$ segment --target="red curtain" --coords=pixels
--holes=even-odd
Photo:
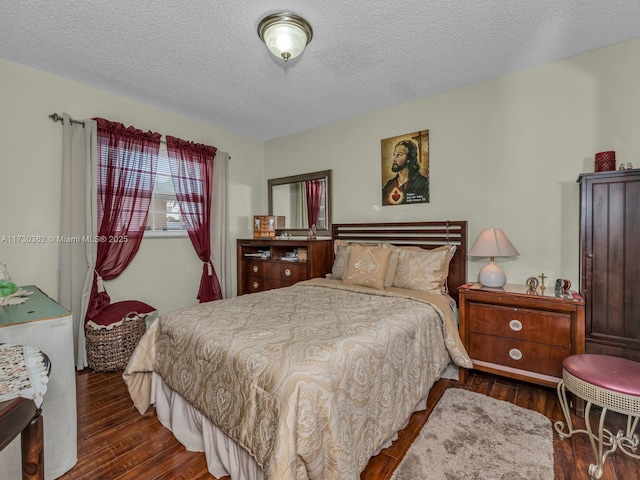
[[[127,267],[138,251],[144,233],[153,186],[161,137],[159,133],[142,131],[100,118],[96,118],[97,126],[98,160],[98,200],[97,223],[98,227],[97,254],[92,290],[86,315],[88,319],[93,319],[110,304],[110,298],[101,281],[115,279]]]
[[[221,299],[222,295],[221,288],[211,260],[210,225],[214,157],[217,150],[215,147],[194,143],[166,135],[167,149],[173,182],[177,198],[189,237],[200,260],[204,262],[200,285],[197,297],[201,303]]]
[[[310,180],[305,182],[307,205],[307,212],[309,227],[310,229],[313,225],[317,226],[322,189],[322,180]]]

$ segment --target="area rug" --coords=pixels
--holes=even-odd
[[[454,388],[446,390],[404,458],[392,476],[390,480],[554,480],[553,432],[550,420],[540,413],[470,391]]]

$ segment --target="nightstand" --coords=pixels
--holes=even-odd
[[[459,288],[460,335],[476,370],[555,388],[562,377],[562,361],[566,356],[584,353],[584,300],[574,292],[556,296],[554,290],[549,288],[530,291],[526,285],[507,284],[499,289],[483,287],[479,284],[467,284]],[[459,375],[460,382],[465,383],[468,373],[467,369],[461,368]]]

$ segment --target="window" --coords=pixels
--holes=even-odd
[[[156,177],[146,225],[146,235],[154,237],[177,236],[186,236],[186,230],[182,214],[177,200],[170,169],[166,143],[161,143],[156,172]]]

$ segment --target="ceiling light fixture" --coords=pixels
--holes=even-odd
[[[258,24],[258,35],[275,57],[282,58],[285,62],[300,55],[313,36],[313,32],[309,23],[301,17],[291,13],[276,13],[266,17]]]

